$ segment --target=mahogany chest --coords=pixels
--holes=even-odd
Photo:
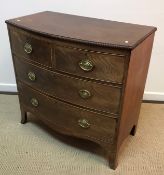
[[[100,145],[106,152],[109,162],[110,167],[115,169],[117,165],[117,160],[119,149],[122,143],[129,134],[134,135],[136,131],[137,125],[144,89],[150,59],[154,36],[156,29],[155,27],[146,26],[96,19],[46,11],[39,13],[9,20],[6,21],[8,29],[14,66],[19,97],[21,113],[21,123],[27,122],[27,112],[32,113],[50,127],[60,133],[92,141]]]

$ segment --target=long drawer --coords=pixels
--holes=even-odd
[[[46,69],[41,68],[32,64],[25,62],[20,58],[14,57],[15,62],[16,66],[16,70],[17,78],[23,82],[29,85],[38,90],[41,90],[52,96],[54,96],[61,99],[71,103],[74,104],[93,109],[110,113],[118,114],[119,113],[120,105],[121,91],[121,87],[119,86],[115,86],[103,84],[100,84],[95,82],[77,78],[62,74],[50,71]]]
[[[21,83],[18,83],[18,87],[20,95],[20,101],[27,109],[28,107],[28,111],[34,114],[57,129],[69,135],[76,136],[83,138],[87,138],[93,140],[98,140],[106,142],[112,143],[115,134],[116,126],[116,119],[103,115],[85,110],[83,108],[79,108],[68,104],[54,99],[47,96]]]

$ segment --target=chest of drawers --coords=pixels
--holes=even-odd
[[[117,160],[119,149],[122,143],[130,134],[134,135],[136,130],[142,98],[152,49],[154,34],[157,28],[151,27],[89,18],[52,12],[43,12],[9,20],[6,21],[8,29],[17,85],[18,89],[21,113],[21,123],[27,122],[27,112],[32,113],[46,124],[56,131],[60,133],[92,141],[100,145],[106,152],[109,162],[110,167],[115,169],[117,165]]]

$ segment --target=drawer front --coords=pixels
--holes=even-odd
[[[121,83],[123,82],[125,66],[126,62],[125,56],[121,55],[117,55],[113,54],[88,51],[84,51],[76,49],[70,48],[61,47],[57,46],[55,50],[56,66],[57,71],[61,71],[73,74],[80,76],[91,78],[99,80],[103,80],[111,82]]]
[[[117,114],[119,112],[121,89],[120,87],[114,87],[109,85],[105,85],[93,82],[80,79],[68,76],[69,75],[64,75],[43,69],[38,67],[31,64],[26,63],[22,61],[18,58],[15,58],[16,68],[16,72],[18,79],[19,79],[29,85],[36,89],[44,91],[50,95],[51,95],[64,100],[71,103],[98,110]]]
[[[107,116],[102,115],[85,110],[81,108],[78,108],[73,106],[56,100],[52,98],[46,96],[26,86],[19,83],[18,86],[20,97],[20,102],[24,105],[29,109],[29,112],[33,113],[37,116],[46,121],[56,128],[60,128],[60,131],[70,135],[78,136],[84,138],[88,138],[94,140],[98,140],[112,143],[115,132],[116,124],[116,119],[111,118]]]
[[[44,66],[52,67],[52,44],[46,38],[36,35],[31,34],[22,30],[16,28],[12,28],[8,31],[10,31],[11,42],[12,52],[16,55],[18,55],[22,57],[30,60]]]

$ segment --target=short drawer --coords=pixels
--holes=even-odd
[[[11,44],[12,52],[16,55],[18,55],[31,61],[35,62],[44,66],[52,67],[52,55],[53,57],[52,50],[52,45],[50,41],[43,37],[29,33],[20,29],[11,27],[9,31],[10,31]]]
[[[112,143],[115,134],[116,124],[116,119],[96,113],[85,110],[59,101],[44,95],[26,86],[19,83],[18,87],[20,94],[20,101],[24,106],[28,108],[28,111],[34,114],[39,117],[46,122],[48,122],[52,126],[60,131],[70,135],[93,140],[98,140],[106,142]]]
[[[95,82],[77,78],[50,71],[28,63],[26,63],[19,58],[14,58],[16,65],[16,74],[18,79],[36,89],[41,90],[47,93],[52,96],[54,96],[68,102],[88,108],[89,108],[110,113],[115,113],[115,114],[119,113],[120,105],[121,91],[121,87],[97,83]]]
[[[60,71],[69,73],[84,77],[93,78],[91,79],[101,80],[118,83],[122,83],[123,81],[126,63],[126,60],[125,55],[115,54],[108,53],[89,50],[87,51],[80,49],[76,48],[69,48],[58,46],[55,48],[56,68],[59,72]]]

